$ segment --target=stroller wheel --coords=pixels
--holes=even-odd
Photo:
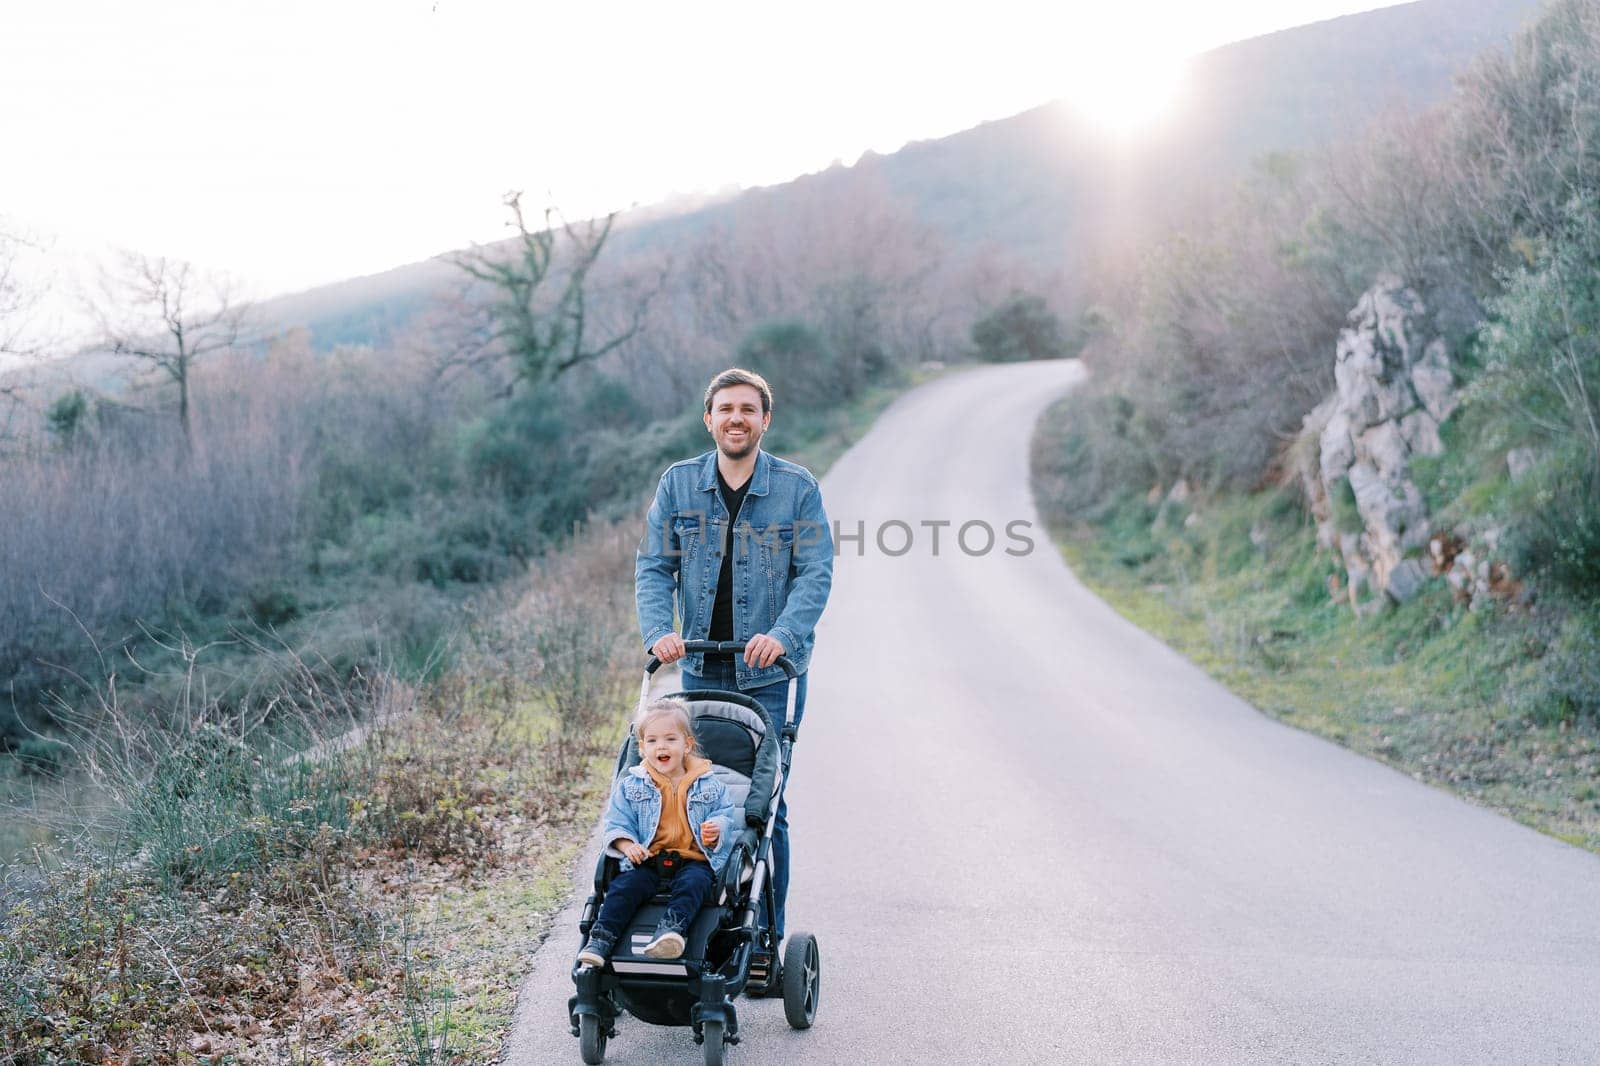
[[[582,1060],[587,1066],[599,1066],[604,1060],[607,1041],[607,1035],[598,1018],[591,1014],[582,1014],[580,1018],[580,1049]]]
[[[796,933],[790,937],[784,955],[782,979],[785,1017],[793,1029],[806,1029],[812,1025],[820,997],[820,959],[816,937],[807,933]]]
[[[705,1066],[722,1066],[725,1060],[724,1022],[716,1020],[706,1020],[702,1027],[704,1040],[703,1047]]]

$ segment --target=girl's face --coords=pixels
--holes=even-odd
[[[657,715],[645,720],[640,729],[640,749],[643,762],[666,776],[675,776],[685,770],[685,757],[689,749],[689,738],[674,715]]]

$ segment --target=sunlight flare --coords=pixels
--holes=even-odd
[[[1187,70],[1187,59],[1180,55],[1156,53],[1131,49],[1106,49],[1102,54],[1082,58],[1076,63],[1063,97],[1081,118],[1110,136],[1119,139],[1131,139],[1158,127],[1176,111],[1184,93]]]

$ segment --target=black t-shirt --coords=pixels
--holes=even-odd
[[[718,487],[729,516],[723,539],[723,554],[708,637],[712,641],[729,641],[734,639],[732,576],[733,560],[733,530],[750,483],[750,478],[736,490],[730,487],[719,468],[717,473]],[[727,654],[708,654],[705,661],[731,663],[734,657]]]

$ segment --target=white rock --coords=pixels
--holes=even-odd
[[[1337,535],[1336,543],[1346,569],[1347,577],[1345,590],[1350,606],[1359,612],[1361,601],[1367,589],[1371,575],[1371,568],[1361,544],[1361,535],[1353,533],[1345,532]]]
[[[1444,448],[1439,429],[1439,425],[1428,409],[1417,409],[1405,416],[1397,423],[1400,435],[1412,455],[1436,456],[1443,454]]]
[[[1392,485],[1398,485],[1405,480],[1408,472],[1410,453],[1397,421],[1387,420],[1377,423],[1360,433],[1356,439],[1357,464],[1365,464],[1373,468],[1384,481]]]
[[[1305,417],[1302,433],[1314,435],[1315,450],[1302,445],[1300,480],[1318,527],[1318,545],[1338,548],[1348,572],[1353,607],[1363,586],[1388,591],[1392,583],[1409,596],[1415,575],[1404,563],[1407,555],[1427,545],[1431,530],[1424,499],[1409,475],[1413,456],[1443,454],[1440,425],[1460,403],[1447,347],[1433,332],[1419,297],[1397,279],[1387,275],[1360,297],[1335,345],[1335,393]],[[1345,481],[1354,494],[1364,531],[1352,538],[1337,529],[1332,500],[1345,490]]]
[[[1509,475],[1513,482],[1519,481],[1529,473],[1538,463],[1539,457],[1535,449],[1531,447],[1518,447],[1507,452],[1506,459]]]
[[[1405,603],[1412,599],[1421,591],[1427,576],[1420,564],[1414,559],[1405,559],[1388,571],[1383,588],[1385,593],[1397,603]]]
[[[1325,484],[1334,479],[1342,478],[1355,458],[1355,449],[1350,430],[1350,422],[1347,413],[1341,409],[1335,409],[1330,414],[1321,433],[1319,453],[1323,480]]]
[[[1421,546],[1426,544],[1429,532],[1425,506],[1418,489],[1408,481],[1402,480],[1397,483],[1384,478],[1367,465],[1358,463],[1350,468],[1349,479],[1370,541],[1386,548],[1402,544]]]
[[[1459,395],[1456,389],[1447,349],[1442,338],[1435,338],[1426,347],[1421,358],[1410,368],[1412,383],[1418,399],[1437,423],[1444,422],[1459,405]]]

